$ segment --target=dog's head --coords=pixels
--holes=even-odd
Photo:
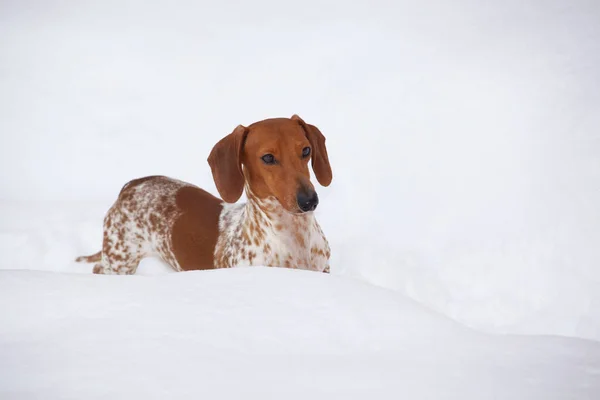
[[[318,197],[310,178],[308,163],[310,159],[315,176],[321,185],[328,186],[333,178],[325,144],[325,138],[316,126],[305,123],[299,116],[295,115],[290,118],[277,118],[264,120],[245,127],[240,125],[230,134],[218,142],[211,151],[208,160],[217,189],[225,202],[234,203],[241,197],[246,180],[253,195],[261,199],[273,197],[290,213],[299,213],[312,211],[317,207]]]

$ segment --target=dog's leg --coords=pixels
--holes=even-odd
[[[135,273],[140,262],[142,257],[132,257],[124,259],[115,259],[109,260],[109,258],[104,259],[104,256],[102,261],[94,266],[93,271],[94,274],[106,274],[131,275]]]
[[[93,268],[94,274],[109,274],[130,275],[135,273],[140,261],[146,254],[146,250],[144,244],[144,238],[140,235],[138,231],[132,228],[133,221],[122,211],[117,207],[112,207],[105,218],[102,251],[100,260]]]

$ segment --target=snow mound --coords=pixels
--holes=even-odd
[[[0,302],[6,306],[0,316],[0,398],[23,399],[194,398],[226,399],[281,398],[291,399],[322,398],[425,398],[474,399],[497,398],[524,399],[591,398],[600,391],[600,343],[578,339],[534,336],[490,335],[471,330],[418,304],[398,293],[347,278],[294,270],[255,267],[152,276],[108,276],[26,271],[0,271]]]

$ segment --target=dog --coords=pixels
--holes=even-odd
[[[96,263],[92,271],[96,274],[134,274],[140,261],[145,257],[158,256],[176,271],[202,270],[246,266],[265,266],[303,269],[329,273],[330,247],[313,213],[320,201],[310,178],[309,159],[317,181],[323,186],[329,186],[332,180],[332,172],[323,135],[317,127],[306,123],[296,114],[289,118],[272,118],[253,123],[247,127],[240,125],[214,146],[207,160],[217,189],[223,200],[194,185],[164,176],[149,176],[133,180],[124,185],[117,199],[104,217],[102,250],[93,255],[78,257],[75,261]],[[244,190],[248,201],[243,204],[236,204]]]

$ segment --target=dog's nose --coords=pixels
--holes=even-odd
[[[311,190],[307,192],[301,191],[297,193],[297,202],[300,209],[304,212],[313,211],[316,209],[319,202],[318,196],[316,192]]]

